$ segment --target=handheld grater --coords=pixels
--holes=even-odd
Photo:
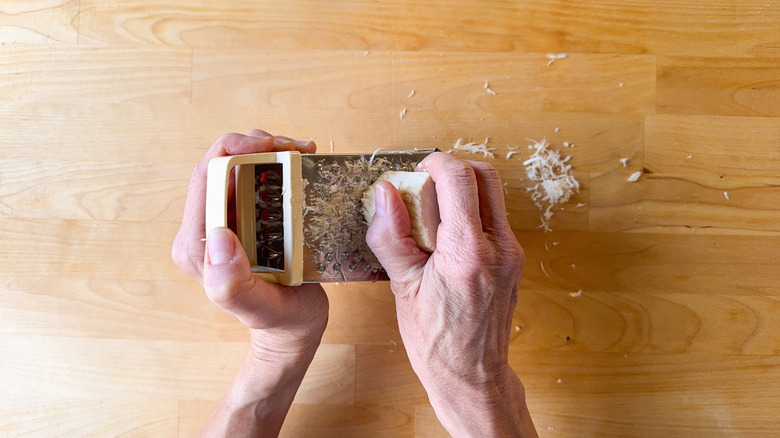
[[[287,285],[308,283],[387,280],[386,274],[365,244],[366,224],[360,212],[361,194],[386,170],[412,171],[421,160],[436,149],[405,151],[378,151],[373,154],[302,154],[293,151],[250,154],[213,158],[209,164],[207,185],[206,234],[216,227],[228,227],[228,202],[231,173],[234,168],[236,233],[249,259],[253,274],[267,281]]]

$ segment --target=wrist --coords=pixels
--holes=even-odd
[[[423,382],[428,392],[430,401],[442,424],[454,437],[473,437],[482,436],[505,437],[537,437],[526,403],[524,387],[519,379],[507,365],[495,378],[482,381],[470,381],[439,375],[435,382],[427,384]]]
[[[227,426],[225,431],[233,431],[231,435],[204,429],[203,436],[255,436],[259,434],[266,436],[275,436],[280,429],[285,417],[319,345],[322,333],[316,335],[298,338],[261,330],[252,330],[250,347],[237,375],[215,413],[222,420],[214,422],[219,427]]]
[[[234,384],[237,393],[246,399],[261,399],[268,394],[272,394],[276,397],[287,389],[292,389],[290,397],[294,395],[318,348],[324,331],[324,326],[322,330],[310,331],[300,336],[286,331],[262,330],[256,329],[250,330],[250,346]]]

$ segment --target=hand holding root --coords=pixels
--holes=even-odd
[[[420,168],[428,171],[435,182],[441,220],[434,252],[430,255],[419,249],[411,236],[409,215],[397,191],[388,182],[379,182],[376,192],[376,213],[367,234],[367,242],[388,273],[395,296],[399,327],[412,366],[428,393],[431,403],[445,428],[455,436],[537,436],[526,406],[523,386],[508,364],[509,336],[525,256],[508,223],[500,178],[494,166],[482,162],[463,162],[443,153],[434,153],[421,162]]]

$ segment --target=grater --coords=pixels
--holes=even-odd
[[[248,257],[253,274],[267,281],[287,285],[309,283],[386,280],[387,276],[365,243],[366,224],[361,212],[362,193],[372,185],[381,173],[388,170],[413,171],[418,163],[437,149],[400,151],[377,151],[372,154],[303,154],[293,151],[263,153],[218,157],[211,160],[208,168],[206,214],[206,234],[216,227],[228,227],[228,205],[230,177],[233,170],[235,187],[235,231]]]

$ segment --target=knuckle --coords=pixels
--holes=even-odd
[[[229,154],[231,153],[230,151],[235,149],[243,143],[247,141],[248,137],[245,135],[237,133],[227,133],[220,136],[215,143],[216,146],[224,150]]]
[[[180,268],[184,269],[187,259],[183,250],[181,240],[179,236],[177,236],[172,247],[171,254],[173,262]]]
[[[175,265],[188,275],[199,280],[201,270],[200,265],[201,267],[202,260],[199,255],[192,254],[189,247],[178,234],[171,249],[171,256]]]
[[[227,133],[222,135],[215,141],[215,145],[218,145],[224,147],[227,145],[233,144],[240,141],[244,136],[238,133]]]
[[[490,186],[497,185],[501,186],[501,179],[499,171],[490,163],[479,161],[470,161],[469,163],[475,171],[476,177],[486,183]]]

